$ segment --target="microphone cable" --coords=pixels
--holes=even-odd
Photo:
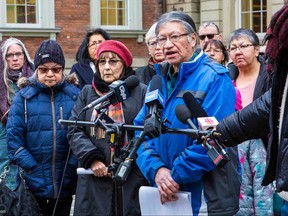
[[[61,179],[60,185],[57,197],[53,210],[52,216],[55,216],[56,211],[57,207],[60,197],[62,190],[62,188],[64,180],[65,174],[67,167],[69,159],[71,152],[71,146],[74,140],[75,128],[76,130],[78,119],[79,121],[80,116],[83,112],[83,110],[82,109],[78,115],[77,115],[73,129],[72,133],[71,144],[69,144],[69,147],[65,163],[63,173]],[[77,163],[77,168],[78,166],[78,161]],[[72,201],[73,203],[73,199],[72,197]],[[71,208],[70,206],[70,210],[71,212]],[[71,205],[72,207],[72,202]]]

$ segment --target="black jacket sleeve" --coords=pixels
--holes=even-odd
[[[221,120],[221,122],[216,126],[216,131],[221,133],[221,136],[219,138],[220,142],[221,142],[227,146],[234,146],[247,140],[252,139],[261,138],[269,133],[269,117],[271,101],[271,89],[267,91],[267,92],[243,109],[236,112]]]

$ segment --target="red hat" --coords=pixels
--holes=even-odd
[[[103,42],[98,46],[96,54],[97,55],[97,59],[99,59],[100,54],[104,52],[112,52],[118,55],[124,63],[126,68],[130,67],[131,66],[133,61],[133,57],[131,53],[126,46],[122,43],[118,41],[114,40],[107,40]]]

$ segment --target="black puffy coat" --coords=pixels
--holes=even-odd
[[[262,184],[267,185],[276,180],[276,187],[277,191],[288,191],[288,153],[287,149],[288,145],[288,106],[287,89],[288,83],[287,78],[287,74],[280,73],[276,75],[272,85],[272,89],[266,92],[266,93],[243,109],[232,114],[221,121],[217,127],[216,130],[221,133],[220,141],[228,146],[234,146],[246,140],[259,138],[269,132],[269,139],[267,151],[267,167],[264,179]]]

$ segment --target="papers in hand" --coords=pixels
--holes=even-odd
[[[176,201],[167,202],[163,204],[161,204],[159,192],[157,188],[153,187],[142,186],[139,191],[139,197],[141,212],[142,216],[153,215],[153,216],[158,215],[192,215],[191,198],[191,193],[189,192],[178,192],[177,194],[178,200]]]

